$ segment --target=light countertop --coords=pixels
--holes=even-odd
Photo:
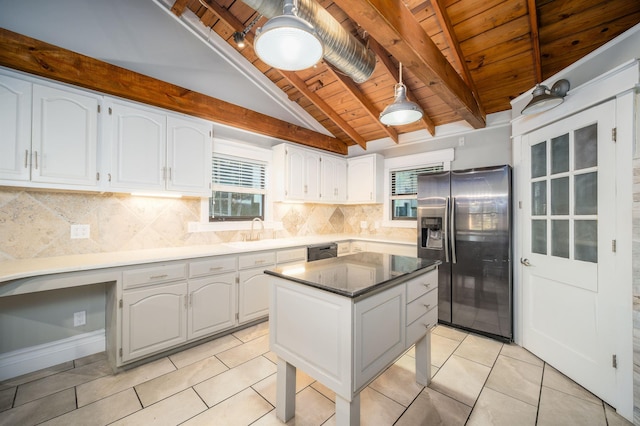
[[[206,245],[135,250],[58,256],[52,257],[11,260],[0,262],[0,284],[23,278],[66,272],[83,271],[132,265],[179,260],[202,257],[240,254],[248,252],[294,247],[298,247],[335,241],[346,241],[353,240],[400,244],[415,245],[415,241],[400,240],[386,237],[371,235],[365,235],[332,234],[289,238],[270,239],[248,242],[234,242]]]

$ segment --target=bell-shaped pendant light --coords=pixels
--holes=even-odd
[[[555,82],[550,90],[546,85],[537,84],[532,93],[532,99],[522,111],[521,114],[526,115],[535,114],[549,110],[563,103],[563,101],[570,87],[569,81],[565,79],[562,79]]]
[[[423,115],[423,111],[421,107],[415,103],[408,100],[406,96],[406,87],[402,82],[402,63],[400,63],[399,70],[399,83],[395,85],[395,98],[394,102],[385,108],[380,115],[380,121],[387,126],[397,126],[409,124],[419,120]]]
[[[283,14],[272,18],[256,31],[254,46],[257,55],[265,63],[275,68],[290,71],[302,70],[311,67],[320,61],[323,56],[323,45],[312,26],[306,21],[296,16],[297,8],[294,4],[294,0],[284,0]]]

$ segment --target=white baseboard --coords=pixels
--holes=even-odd
[[[105,329],[99,330],[48,343],[1,354],[0,355],[0,381],[6,380],[15,377],[93,354],[105,351],[106,344]]]

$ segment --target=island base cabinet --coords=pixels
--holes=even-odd
[[[406,306],[404,286],[399,286],[360,301],[354,305],[354,326],[355,330],[354,361],[355,376],[354,391],[358,391],[379,374],[379,372],[401,355],[405,348],[405,324],[403,320]]]
[[[124,292],[122,311],[124,328],[122,334],[122,363],[161,351],[186,342],[187,338],[187,282],[181,282],[173,284],[153,286],[142,289]]]
[[[189,316],[187,337],[189,340],[207,336],[216,332],[233,327],[235,323],[236,289],[236,272],[189,280]]]

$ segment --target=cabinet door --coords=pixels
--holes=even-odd
[[[285,185],[287,188],[285,191],[285,197],[289,200],[305,200],[305,153],[302,149],[298,149],[293,147],[287,146],[286,151],[286,178]]]
[[[143,289],[127,291],[123,293],[123,302],[122,361],[125,362],[161,351],[186,342],[187,330],[187,314],[186,310],[187,282],[174,283],[176,284],[152,286]]]
[[[354,322],[355,341],[354,346],[354,361],[355,377],[354,392],[364,386],[378,374],[387,365],[397,358],[405,349],[406,321],[405,317],[406,303],[404,285],[399,285],[388,290],[355,303]]]
[[[2,129],[2,143],[0,143],[0,179],[28,181],[30,176],[31,130],[31,97],[32,85],[28,82],[0,74],[0,129]]]
[[[236,273],[226,273],[228,274],[213,275],[205,278],[193,279],[189,281],[189,316],[187,337],[189,340],[202,337],[234,326],[236,310]]]
[[[304,176],[305,184],[304,191],[305,195],[304,199],[308,201],[320,201],[320,154],[308,151],[309,152],[305,152],[305,169]]]
[[[362,158],[357,158],[349,161],[348,176],[348,198],[350,202],[370,202],[374,200],[374,165],[371,157],[366,157]]]
[[[242,323],[251,320],[268,316],[269,312],[269,282],[268,275],[264,274],[264,267],[240,271],[239,275],[239,322]]]
[[[347,199],[347,180],[348,182],[347,173],[348,168],[347,165],[347,161],[344,159],[335,159],[336,165],[335,178],[334,182],[335,188],[335,202],[345,202]]]
[[[32,181],[65,184],[78,184],[88,186],[97,186],[97,123],[99,98],[50,87],[33,84],[32,152]]]
[[[212,160],[211,125],[203,121],[191,120],[179,117],[169,116],[167,122],[168,131],[167,148],[167,189],[185,194],[207,197],[211,195],[210,189]]]
[[[110,113],[111,173],[111,188],[128,191],[143,190],[160,191],[165,189],[166,137],[166,115],[129,105],[114,102],[110,106]]]

